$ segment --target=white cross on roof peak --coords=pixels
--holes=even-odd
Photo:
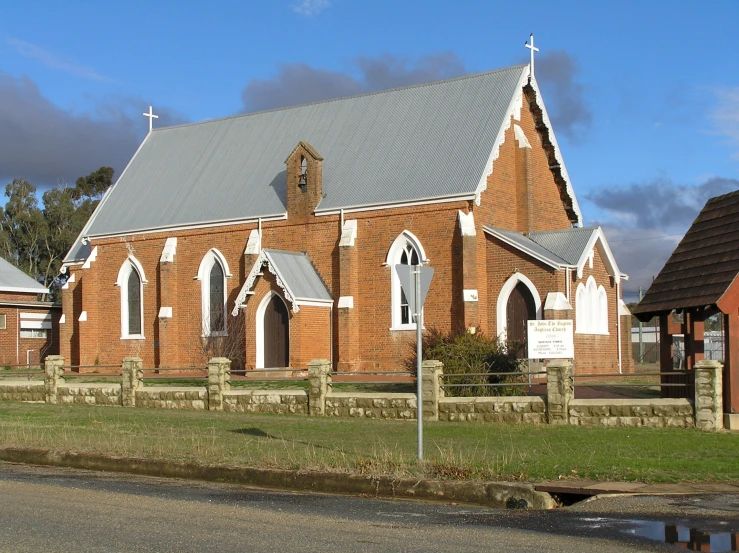
[[[534,74],[534,53],[539,52],[539,48],[534,47],[534,37],[533,32],[530,36],[531,44],[527,42],[525,43],[525,47],[529,49],[531,53],[530,71],[532,78]]]
[[[144,116],[149,118],[149,132],[151,132],[153,127],[153,119],[159,117],[158,115],[154,115],[152,106],[149,106],[149,111],[142,114],[144,115]]]

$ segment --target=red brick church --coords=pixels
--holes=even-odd
[[[76,365],[119,363],[124,356],[140,355],[148,367],[176,367],[202,363],[203,344],[236,343],[238,362],[246,368],[303,367],[312,359],[327,357],[338,371],[399,369],[410,351],[415,327],[393,266],[397,264],[425,264],[436,269],[425,304],[425,324],[446,331],[479,331],[506,339],[526,340],[526,319],[574,319],[576,371],[612,371],[630,366],[630,329],[621,297],[621,274],[600,228],[582,228],[582,215],[538,87],[527,64],[504,69],[442,81],[151,131],[114,185],[109,190],[64,261],[69,279],[63,290],[62,354]]]

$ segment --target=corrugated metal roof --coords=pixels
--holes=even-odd
[[[288,292],[296,300],[332,301],[332,297],[320,276],[306,254],[265,248],[264,253],[272,267],[277,272]]]
[[[285,158],[301,140],[309,142],[323,157],[323,198],[317,211],[420,200],[475,193],[510,106],[528,70],[526,64],[505,69],[409,87],[151,131],[102,204],[84,235],[93,236],[278,215],[286,211]],[[76,260],[80,244],[75,244],[65,261]]]
[[[0,291],[13,292],[25,292],[41,294],[46,293],[50,293],[48,289],[36,281],[31,277],[4,259],[0,257]]]
[[[529,238],[518,232],[493,227],[485,226],[483,230],[497,237],[516,248],[557,268],[568,265],[569,263],[551,251]]]
[[[705,307],[718,302],[739,273],[739,190],[731,193],[710,199],[706,204],[638,305],[631,312],[644,315],[674,310]]]
[[[571,228],[559,230],[539,232],[531,232],[530,239],[540,245],[564,260],[566,264],[573,265],[577,265],[586,247],[594,232],[598,231],[597,227],[588,227],[584,228]]]

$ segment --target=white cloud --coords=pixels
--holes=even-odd
[[[6,35],[5,40],[6,44],[12,47],[19,55],[39,61],[48,67],[70,73],[88,79],[106,82],[113,82],[112,78],[102,75],[91,68],[43,49],[37,45]]]
[[[715,91],[718,100],[718,104],[711,114],[712,119],[717,133],[726,137],[731,145],[736,151],[732,154],[732,159],[739,160],[739,87],[734,87]]]
[[[310,17],[317,15],[329,7],[331,2],[330,0],[300,0],[291,6],[295,12],[302,15]]]

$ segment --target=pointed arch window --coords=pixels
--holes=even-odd
[[[136,258],[130,256],[120,268],[116,285],[120,287],[121,299],[121,339],[144,339],[143,303],[144,302],[143,285],[147,283],[143,268]]]
[[[201,281],[202,312],[202,330],[203,336],[227,336],[226,297],[226,278],[231,277],[226,260],[217,249],[212,249],[204,256],[199,269],[197,279]]]
[[[390,267],[391,279],[391,330],[411,330],[416,328],[408,300],[400,285],[400,281],[395,270],[395,265],[399,264],[406,265],[419,265],[428,261],[420,242],[412,233],[405,231],[396,238],[390,249],[385,263]]]
[[[583,334],[609,334],[608,323],[608,308],[607,293],[605,289],[602,285],[598,286],[593,276],[589,276],[585,284],[579,282],[576,293],[576,332]]]

